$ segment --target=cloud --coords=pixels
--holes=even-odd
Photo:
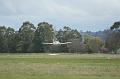
[[[116,21],[120,19],[120,0],[0,0],[0,24],[11,25],[16,27],[20,26],[20,24],[22,21],[29,20],[35,24],[41,21],[47,21],[53,23],[56,27],[58,26],[69,25],[79,29],[86,30],[92,30],[92,31],[105,29],[109,27],[109,25]],[[95,30],[91,29],[94,28],[95,28]]]

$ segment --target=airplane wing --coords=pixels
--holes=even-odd
[[[72,42],[67,42],[65,43],[44,43],[42,44],[49,45],[61,45],[70,44]]]
[[[52,45],[54,43],[42,43],[48,45]]]
[[[70,44],[72,42],[67,42],[65,43],[58,43],[62,45],[66,44]]]
[[[68,43],[59,43],[62,45],[66,44]]]

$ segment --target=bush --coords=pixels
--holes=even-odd
[[[100,38],[94,37],[96,38],[90,39],[87,43],[87,47],[89,51],[87,52],[95,53],[100,52],[101,47],[105,44],[103,42]]]

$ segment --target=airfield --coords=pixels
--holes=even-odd
[[[80,54],[62,53],[47,53],[43,54],[37,53],[15,54],[10,54],[6,53],[8,54],[0,54],[0,79],[120,79],[120,55],[116,54]]]

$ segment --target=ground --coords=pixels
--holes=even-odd
[[[98,54],[47,54],[49,53],[43,54],[32,54],[29,53],[25,54],[0,54],[0,79],[120,79],[120,55]]]

